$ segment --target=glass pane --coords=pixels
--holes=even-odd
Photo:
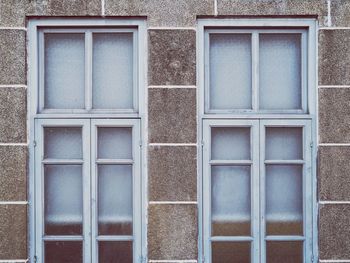
[[[83,255],[82,250],[83,250],[82,246],[82,242],[78,241],[48,241],[46,242],[45,243],[45,263],[76,263],[83,262]]]
[[[303,159],[303,133],[302,128],[291,128],[293,127],[279,128],[276,127],[272,128],[266,128],[266,160],[299,160]]]
[[[266,227],[267,235],[303,235],[303,204],[302,200],[303,196],[302,187],[303,189],[302,176],[302,165],[266,165]]]
[[[98,158],[103,159],[103,158],[110,159],[132,159],[132,128],[123,128],[105,127],[103,128],[98,128]]]
[[[212,128],[211,131],[212,142],[211,153],[211,159],[216,160],[251,160],[250,147],[250,128],[246,128],[238,127],[240,128],[227,127],[229,128],[220,127],[218,128]]]
[[[48,235],[77,235],[82,234],[82,215],[83,211],[82,178],[82,169],[81,165],[45,165],[44,171],[45,203],[45,233]]]
[[[44,153],[45,158],[68,159],[74,158],[79,159],[83,159],[82,148],[82,128],[78,127],[68,127],[70,128],[62,127],[45,127],[44,130]]]
[[[80,109],[84,108],[84,94],[85,64],[84,60],[85,46],[84,34],[78,33],[45,33],[45,70],[44,74],[45,96],[45,109]]]
[[[251,200],[250,177],[250,166],[214,166],[212,169],[211,179],[212,195],[212,236],[250,236],[251,230],[250,224],[251,218]]]
[[[99,234],[102,235],[132,235],[132,207],[133,209],[132,200],[132,165],[98,165],[98,212]]]
[[[260,62],[260,88],[260,105],[261,109],[301,109],[301,34],[260,34]]]
[[[212,245],[212,263],[250,263],[251,255],[251,246],[250,242],[213,242]]]
[[[251,43],[251,34],[210,34],[210,56],[209,54],[210,64],[210,84],[210,109],[252,109],[252,84]]]
[[[133,263],[132,242],[117,242],[105,241],[103,242],[99,242],[98,254],[99,262],[100,263]]]
[[[301,242],[293,242],[287,241],[289,242],[283,241],[285,242],[267,242],[267,263],[303,263],[303,243]]]
[[[93,100],[92,104],[94,109],[133,109],[133,33],[93,33],[93,77],[92,81],[93,89]]]

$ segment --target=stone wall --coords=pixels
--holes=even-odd
[[[37,16],[87,17],[120,16],[146,16],[148,23],[148,112],[149,116],[148,175],[149,204],[148,209],[148,258],[154,262],[160,260],[197,262],[198,252],[197,162],[197,132],[196,99],[197,94],[196,69],[196,16],[259,16],[263,15],[282,16],[317,15],[319,23],[319,132],[318,158],[319,214],[319,245],[320,263],[324,260],[350,260],[350,53],[350,1],[344,0],[158,0],[0,0],[0,260],[10,260],[24,262],[28,257],[28,199],[27,194],[28,186],[27,152],[29,146],[26,107],[27,88],[26,33],[26,22],[28,17]]]

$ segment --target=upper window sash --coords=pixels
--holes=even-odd
[[[294,118],[313,116],[316,110],[314,106],[316,83],[316,41],[317,37],[316,30],[316,20],[311,18],[289,19],[259,18],[255,19],[241,18],[227,18],[223,19],[198,19],[198,31],[197,44],[199,48],[197,57],[198,71],[198,85],[201,87],[199,97],[199,111],[201,115],[206,118],[226,118],[230,117],[241,118],[241,117],[250,118],[256,117],[263,118],[267,117],[272,118],[286,116]],[[269,37],[280,37],[300,35],[300,44],[297,51],[300,52],[300,88],[300,101],[299,105],[292,107],[280,107],[272,104],[267,106],[261,105],[259,97],[261,91],[259,74],[261,65],[260,56],[261,42],[259,47],[259,36],[263,36],[265,43],[264,48],[268,47]],[[227,68],[222,74],[221,83],[225,83],[227,78],[229,85],[233,83],[232,79],[244,79],[243,75],[248,76],[251,83],[239,86],[238,90],[246,92],[243,102],[236,97],[231,96],[234,100],[239,102],[236,107],[230,100],[228,95],[223,91],[219,92],[224,98],[217,97],[213,99],[211,92],[211,85],[210,71],[213,63],[210,57],[210,49],[214,47],[210,45],[210,38],[214,36],[218,40],[221,36],[227,40],[230,36],[237,37],[239,43],[236,51],[231,47],[232,54],[239,59],[236,63],[231,63],[234,67],[239,68],[243,64],[244,73],[240,72],[236,74],[229,74]],[[278,104],[283,105],[282,100],[278,100],[278,95],[273,91],[272,98],[267,98],[267,102],[277,100]],[[216,49],[222,52],[224,59],[229,60],[228,55],[225,56],[225,50],[221,48],[219,44]],[[218,59],[217,65],[225,69],[222,59]],[[268,53],[274,54],[273,49],[269,52],[262,52],[269,57]],[[222,107],[217,107],[222,102],[229,102]],[[245,54],[248,59],[242,59]],[[290,75],[288,80],[294,80]],[[267,60],[271,65],[273,61]],[[247,85],[251,89],[247,91]],[[265,84],[268,78],[265,77]],[[244,48],[244,42],[247,46]],[[289,51],[283,50],[288,53]]]
[[[28,58],[29,62],[28,71],[28,87],[30,87],[30,116],[34,117],[53,118],[89,118],[96,117],[101,118],[113,116],[119,118],[140,117],[144,111],[144,104],[143,99],[144,95],[145,65],[145,57],[140,55],[145,52],[146,34],[146,21],[142,19],[123,19],[107,18],[103,19],[93,18],[86,19],[76,18],[67,19],[49,18],[30,19],[28,26]],[[65,48],[65,41],[61,41],[62,53],[71,53],[65,56],[71,59],[80,58],[81,62],[64,66],[64,57],[53,54],[52,58],[61,59],[61,66],[71,77],[77,70],[80,74],[77,83],[82,87],[78,93],[83,98],[78,100],[78,106],[72,107],[72,102],[68,107],[57,107],[53,104],[45,108],[44,86],[45,58],[44,34],[51,34],[56,37],[62,35],[75,36],[68,39],[70,49]],[[98,74],[99,84],[106,89],[99,87],[95,90],[104,91],[111,96],[104,96],[101,91],[97,104],[93,105],[93,70],[94,61],[99,65],[103,65],[102,61],[107,61],[105,68],[97,66]],[[113,84],[118,82],[113,80],[120,76],[124,80],[132,80],[131,89],[126,89],[114,88]],[[120,35],[130,34],[132,45],[130,49],[126,48],[127,52],[123,51],[127,46],[124,41],[113,40]],[[99,53],[98,57],[99,61],[93,59],[93,38],[94,34],[99,36],[97,49]],[[130,54],[131,61],[126,68],[124,63],[114,63],[118,54],[125,59]],[[53,101],[58,101],[58,106],[62,103],[56,94]],[[68,82],[70,78],[62,78],[61,83]],[[73,92],[65,92],[64,95],[74,96]],[[113,98],[117,98],[119,104],[114,104]],[[58,64],[55,68],[51,68],[52,73],[56,71]],[[106,97],[108,103],[104,104],[103,99]],[[117,50],[109,53],[110,49]],[[76,68],[75,64],[82,66]],[[119,91],[127,90],[129,93]],[[123,46],[122,52],[119,46]],[[126,104],[120,103],[126,100]],[[52,77],[58,74],[51,74]],[[110,36],[115,34],[116,37]],[[132,97],[127,94],[132,94]]]

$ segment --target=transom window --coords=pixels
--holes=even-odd
[[[32,100],[30,116],[32,145],[31,152],[31,179],[32,207],[32,236],[35,244],[31,248],[31,261],[45,263],[59,262],[90,263],[120,262],[125,263],[140,262],[142,258],[142,226],[141,137],[141,118],[143,111],[141,100],[144,80],[142,52],[144,48],[143,38],[145,25],[143,20],[87,19],[39,19],[30,21],[29,27],[30,61],[29,87]]]
[[[58,112],[73,112],[77,113],[92,112],[98,113],[103,112],[138,112],[138,85],[137,74],[138,70],[137,29],[133,28],[127,29],[116,28],[112,29],[105,28],[73,29],[55,29],[51,28],[40,30],[39,35],[40,64],[39,93],[40,98],[39,105],[39,111],[43,113]]]
[[[207,63],[205,89],[206,87],[205,108],[206,113],[258,112],[286,112],[305,113],[307,109],[307,31],[303,29],[285,30],[279,29],[232,29],[216,30],[206,30],[205,37],[206,51],[205,55]]]
[[[203,144],[202,159],[202,191],[203,256],[204,262],[221,263],[272,263],[283,262],[304,263],[311,262],[314,258],[315,237],[313,230],[315,219],[313,210],[315,201],[313,131],[315,123],[314,89],[315,85],[315,25],[313,20],[249,19],[236,19],[214,20],[204,19],[199,21],[199,63],[199,83],[201,88],[200,115],[202,123],[201,131]]]

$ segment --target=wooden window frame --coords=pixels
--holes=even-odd
[[[249,126],[256,131],[252,143],[259,142],[259,146],[265,141],[263,130],[265,126],[291,127],[304,127],[303,129],[308,131],[308,136],[304,135],[304,150],[309,153],[303,169],[304,179],[304,233],[305,237],[304,256],[304,263],[318,260],[318,238],[317,219],[318,213],[316,193],[317,189],[316,168],[317,145],[317,62],[317,19],[309,18],[240,18],[210,19],[198,19],[197,32],[197,77],[199,89],[197,99],[199,124],[197,129],[198,135],[198,143],[203,146],[198,148],[198,189],[199,211],[199,262],[211,262],[210,202],[210,172],[209,167],[210,141],[210,126],[227,126],[231,127],[236,125]],[[230,33],[235,32],[267,32],[271,30],[275,33],[302,32],[302,46],[303,52],[302,69],[303,73],[302,88],[302,111],[294,110],[267,110],[257,111],[256,105],[252,110],[210,110],[208,106],[208,71],[209,67],[208,54],[208,34],[214,32]],[[255,246],[259,243],[258,250],[252,250],[252,263],[265,263],[266,258],[264,244],[265,235],[259,234],[259,240],[251,239]],[[257,236],[256,226],[263,223],[259,212],[259,219],[252,219],[252,238]],[[257,152],[260,159],[258,166],[252,165],[254,170],[261,174],[263,169],[262,152]],[[272,240],[286,240],[301,239],[301,237],[274,237],[266,237]],[[258,183],[259,179],[255,177],[251,179],[256,189],[261,187]],[[252,209],[257,206],[256,196],[252,196]],[[252,101],[254,106],[254,99],[258,98],[257,90],[253,90]],[[264,206],[263,200],[258,200],[259,207]],[[256,76],[252,83],[256,88]],[[252,42],[256,41],[256,37],[252,36]],[[252,211],[252,218],[257,212]],[[264,147],[260,147],[260,151],[264,151]],[[307,180],[304,174],[308,173]],[[232,241],[236,238],[229,237]],[[255,158],[256,151],[252,158]],[[237,241],[242,237],[238,237]]]
[[[144,119],[145,109],[145,99],[147,95],[145,88],[146,73],[145,66],[147,36],[146,31],[146,21],[142,19],[89,18],[89,19],[33,18],[28,21],[28,110],[29,144],[29,246],[30,260],[34,262],[44,262],[43,255],[43,231],[42,182],[41,178],[43,145],[42,126],[83,127],[83,142],[84,152],[91,153],[84,162],[84,171],[90,173],[90,180],[83,181],[84,209],[84,224],[89,226],[83,228],[84,246],[84,263],[98,262],[97,246],[90,234],[97,235],[95,222],[85,215],[90,214],[92,219],[96,218],[96,188],[90,191],[90,187],[96,183],[96,164],[93,156],[96,149],[96,140],[91,138],[96,135],[96,126],[113,127],[132,127],[133,135],[133,196],[133,236],[99,236],[97,240],[133,240],[133,254],[134,262],[144,261],[147,257],[146,238],[147,231],[145,222],[146,214],[147,186],[142,178],[147,176],[147,169],[144,169],[146,161],[146,147],[142,147],[142,142],[146,140],[146,135],[143,131],[146,126]],[[68,110],[56,109],[44,110],[43,105],[43,64],[38,62],[43,58],[43,32],[85,32],[85,54],[87,62],[85,66],[85,93],[89,95],[85,97],[86,110]],[[91,110],[91,37],[93,32],[132,32],[134,41],[133,56],[134,69],[133,74],[134,83],[133,90],[133,109]],[[62,238],[67,240],[82,238],[66,236]],[[55,240],[56,236],[46,238]]]

